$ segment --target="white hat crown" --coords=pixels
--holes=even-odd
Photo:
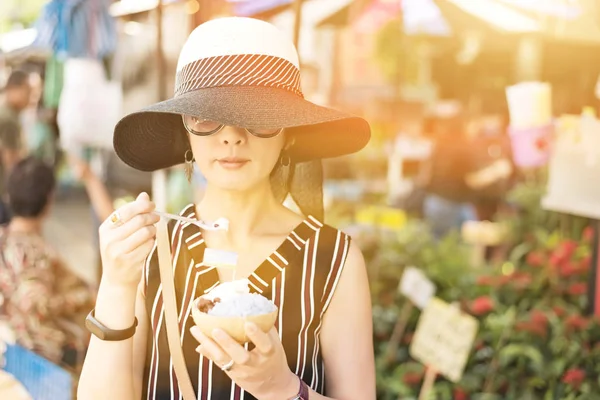
[[[225,17],[209,21],[195,28],[188,38],[181,51],[178,62],[175,96],[198,89],[223,86],[259,86],[274,87],[287,90],[302,97],[300,86],[299,60],[297,51],[291,40],[281,31],[272,24],[256,19],[241,17]]]
[[[225,55],[260,54],[283,58],[299,68],[299,60],[296,48],[286,34],[273,25],[261,20],[243,17],[225,17],[215,19],[202,24],[195,28],[189,36],[180,53],[177,68],[178,72],[186,65],[200,59]]]

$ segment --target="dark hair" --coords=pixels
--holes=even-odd
[[[7,191],[9,199],[9,204],[13,215],[18,217],[33,218],[40,216],[50,201],[50,197],[55,187],[56,183],[52,168],[43,162],[34,158],[30,157],[21,161],[14,166],[9,176],[7,184]]]
[[[5,90],[13,88],[19,88],[29,84],[29,74],[22,70],[14,70],[10,75],[6,81]]]

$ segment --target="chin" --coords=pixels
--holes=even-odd
[[[219,179],[207,180],[209,184],[222,190],[235,191],[247,191],[259,186],[260,180],[253,179],[247,176],[242,175],[238,176],[219,177]]]

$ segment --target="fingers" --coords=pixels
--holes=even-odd
[[[117,210],[121,225],[119,226],[114,225],[110,220],[110,218],[102,223],[102,228],[114,228],[112,229],[121,228],[127,225],[128,222],[132,221],[137,227],[142,222],[137,218],[134,222],[134,217],[142,215],[152,215],[152,219],[157,222],[159,217],[150,214],[155,208],[155,204],[151,202],[149,196],[145,193],[141,193],[136,200],[123,206]],[[126,230],[121,229],[122,233]]]
[[[231,359],[216,343],[201,332],[200,329],[195,326],[190,329],[190,331],[192,334],[201,345],[197,347],[196,351],[202,354],[206,357],[212,360],[219,365],[223,365],[229,362]]]
[[[245,331],[247,336],[252,342],[255,346],[256,350],[265,355],[268,355],[272,353],[274,349],[272,333],[275,332],[275,335],[278,341],[279,340],[275,328],[272,328],[271,332],[267,333],[264,332],[257,327],[257,325],[251,322],[246,322],[245,327]]]
[[[213,338],[215,341],[230,357],[237,364],[243,365],[248,363],[250,359],[250,353],[236,341],[232,338],[225,332],[219,329],[215,329],[213,333]]]
[[[134,249],[145,243],[146,241],[153,240],[156,235],[156,224],[160,218],[153,214],[146,214],[144,215],[138,215],[128,223],[120,228],[115,234],[116,239],[121,240],[121,244],[129,251]]]
[[[219,365],[224,365],[233,360],[235,364],[239,365],[248,364],[250,357],[250,353],[244,348],[236,342],[228,335],[224,332],[220,330],[215,330],[215,333],[213,334],[214,340],[208,337],[201,332],[200,329],[195,326],[189,330],[201,345],[197,347],[198,352],[209,358]]]

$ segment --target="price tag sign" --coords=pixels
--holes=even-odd
[[[434,283],[430,280],[427,277],[422,271],[414,267],[406,267],[402,276],[399,288],[400,292],[419,308],[424,309],[435,294],[436,290]]]
[[[437,298],[432,298],[421,315],[409,349],[411,356],[429,368],[433,368],[453,382],[458,382],[462,377],[467,360],[472,348],[478,328],[478,321],[473,317],[448,304]]]
[[[502,243],[505,239],[507,235],[507,228],[503,224],[486,221],[466,221],[461,228],[461,234],[464,241],[470,244],[488,246],[496,246]]]

